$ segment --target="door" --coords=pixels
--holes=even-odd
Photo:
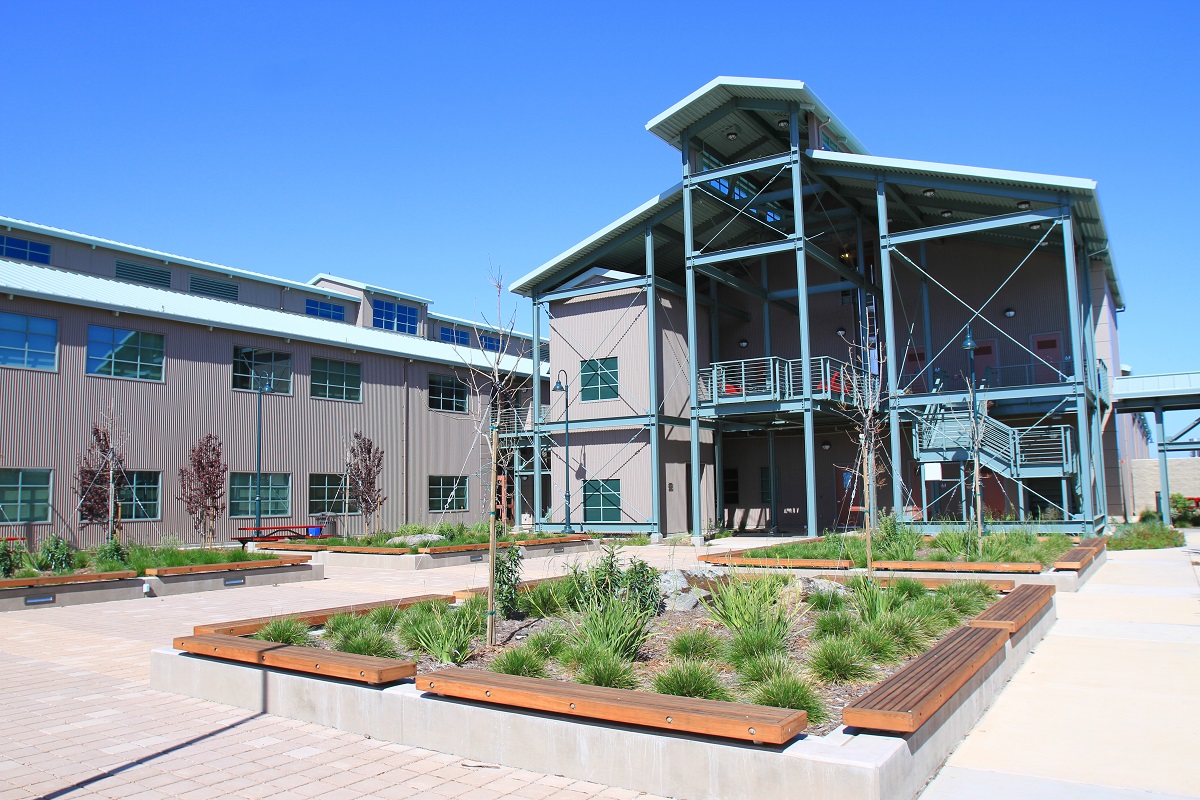
[[[978,339],[975,354],[976,384],[977,388],[993,388],[1000,385],[999,379],[997,353],[997,339]]]
[[[924,393],[928,391],[925,371],[926,365],[926,356],[924,348],[913,348],[908,351],[905,360],[905,365],[903,371],[902,388],[908,387],[911,393]]]
[[[835,529],[848,529],[855,528],[861,525],[863,518],[863,495],[860,476],[854,469],[847,467],[835,466],[836,505]]]
[[[1061,379],[1058,370],[1062,370],[1063,353],[1061,332],[1052,332],[1033,336],[1031,340],[1031,348],[1036,356],[1032,369],[1032,383],[1038,384],[1051,383],[1058,383]],[[1048,366],[1043,362],[1048,362],[1054,367]]]

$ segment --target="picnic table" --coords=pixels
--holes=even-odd
[[[252,535],[234,536],[230,540],[239,542],[244,550],[248,542],[263,542],[282,541],[290,539],[314,539],[333,538],[332,534],[323,534],[324,525],[293,524],[293,525],[260,526],[238,527],[238,531],[253,531]]]

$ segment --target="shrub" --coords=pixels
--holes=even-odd
[[[651,540],[649,536],[645,534],[638,534],[626,538],[624,543],[628,546],[647,546],[651,544]]]
[[[846,610],[828,611],[815,616],[812,638],[818,639],[844,635],[848,634],[854,625],[854,619],[850,612]]]
[[[956,626],[962,621],[962,615],[952,603],[943,595],[932,593],[909,604],[905,609],[905,614],[917,622],[921,630],[930,636],[935,637]]]
[[[422,649],[417,639],[416,631],[428,625],[432,624],[432,620],[441,613],[441,609],[445,608],[445,603],[430,600],[414,604],[401,611],[395,627],[400,641],[407,649],[417,651]]]
[[[398,606],[382,606],[372,609],[365,617],[371,625],[382,631],[387,632],[393,630],[399,622],[403,612]]]
[[[754,704],[807,711],[809,724],[820,724],[828,718],[825,706],[812,686],[797,675],[783,673],[772,676],[761,683],[754,689],[751,699]]]
[[[400,634],[406,645],[412,649],[425,652],[446,663],[461,664],[470,657],[472,640],[481,633],[486,619],[486,598],[480,595],[457,608],[440,605],[431,605],[419,612],[406,614],[400,624]]]
[[[44,570],[56,573],[70,573],[74,568],[74,559],[70,545],[57,535],[52,535],[43,541],[39,551],[37,566]]]
[[[795,612],[780,600],[779,591],[788,581],[786,577],[773,575],[754,579],[735,577],[722,584],[714,584],[710,598],[701,601],[711,617],[736,633],[754,628],[771,631],[778,639],[785,640],[795,619]]]
[[[398,651],[394,642],[382,631],[372,626],[366,626],[361,630],[350,632],[336,640],[334,647],[338,651],[360,655],[391,659],[398,658]]]
[[[903,577],[893,579],[890,584],[888,591],[900,599],[901,603],[915,600],[924,597],[928,594],[928,590],[922,582],[912,578]]]
[[[937,593],[948,601],[962,616],[973,616],[984,610],[990,603],[995,593],[987,585],[977,581],[955,582],[942,585],[938,588]],[[986,589],[987,593],[983,590],[981,586]]]
[[[844,637],[825,639],[813,647],[809,652],[807,667],[810,674],[817,680],[823,683],[835,684],[856,683],[866,681],[875,675],[870,655],[861,644],[852,639]]]
[[[780,636],[778,632],[764,628],[751,628],[734,634],[727,647],[727,660],[736,666],[741,666],[750,660],[766,655],[786,652],[786,637]]]
[[[288,617],[272,619],[254,634],[251,638],[263,641],[267,641],[296,646],[309,646],[311,642],[309,635],[309,626],[299,619]]]
[[[607,649],[615,655],[626,660],[633,660],[649,634],[648,624],[651,615],[638,608],[630,601],[613,599],[603,605],[593,604],[586,607],[576,625],[576,637],[581,644]]]
[[[852,602],[862,620],[870,622],[878,618],[896,606],[900,596],[882,588],[876,583],[869,581],[860,581],[854,583],[852,590]]]
[[[18,546],[10,542],[0,543],[0,578],[11,578],[21,567],[23,563],[23,554]]]
[[[547,676],[545,656],[537,649],[527,644],[503,652],[493,662],[491,666],[492,671],[512,675],[543,678]]]
[[[709,631],[702,629],[680,632],[671,642],[668,647],[668,653],[678,658],[696,660],[709,660],[714,658],[721,652],[723,641],[717,636]]]
[[[681,660],[670,665],[655,677],[653,683],[656,692],[669,695],[727,701],[732,699],[728,690],[721,684],[717,670],[710,663],[688,660]]]
[[[923,535],[912,527],[901,525],[893,515],[881,518],[879,528],[872,540],[874,557],[880,560],[911,560],[915,559],[917,549],[923,546]]]
[[[971,538],[971,533],[965,528],[952,527],[943,529],[934,537],[933,547],[953,557],[964,557],[968,551]]]
[[[539,618],[551,617],[563,611],[566,607],[561,596],[562,592],[558,587],[563,583],[560,581],[543,581],[532,586],[520,595],[519,602],[520,610],[531,616]]]
[[[95,549],[95,557],[97,561],[119,562],[123,564],[128,562],[129,554],[129,550],[116,538],[111,538],[107,542]]]
[[[367,617],[348,613],[339,613],[328,618],[324,624],[323,637],[334,644],[335,649],[341,649],[336,644],[342,640],[363,633],[372,626]]]
[[[1159,521],[1141,521],[1137,523],[1119,526],[1115,535],[1107,541],[1107,549],[1115,551],[1181,547],[1185,545],[1185,537],[1183,533],[1166,526]]]
[[[660,572],[641,559],[633,558],[621,578],[626,597],[642,612],[658,615],[663,606],[663,597],[660,584]]]
[[[552,625],[541,629],[530,635],[526,641],[525,646],[540,654],[544,659],[558,659],[567,646],[566,635],[565,631],[558,625]]]
[[[855,631],[852,636],[855,643],[868,653],[873,662],[880,665],[893,664],[899,661],[900,655],[899,648],[895,640],[887,634],[876,628],[870,627],[864,627]]]
[[[576,682],[608,688],[635,689],[636,683],[632,669],[628,662],[620,658],[605,648],[591,646],[573,649],[573,658],[577,665],[575,675]]]
[[[793,661],[786,653],[774,652],[756,656],[743,661],[738,667],[739,676],[743,684],[751,685],[760,683],[779,675],[795,673]]]
[[[900,654],[909,656],[921,653],[930,645],[931,637],[922,626],[920,619],[916,616],[909,606],[886,613],[872,622],[870,626],[893,639]]]
[[[832,611],[846,608],[847,602],[845,594],[834,590],[817,590],[809,594],[806,599],[810,606],[819,611]]]
[[[495,569],[495,596],[496,612],[506,618],[510,618],[518,612],[520,606],[519,587],[522,571],[523,549],[518,546],[510,546],[499,550],[496,554]]]

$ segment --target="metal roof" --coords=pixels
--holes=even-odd
[[[741,99],[793,102],[814,111],[821,120],[828,134],[838,140],[839,144],[857,153],[869,153],[867,149],[811,90],[802,81],[721,76],[714,79],[655,117],[646,124],[646,129],[678,150],[683,129],[701,120],[727,103]]]
[[[369,293],[386,295],[395,298],[426,305],[433,304],[432,300],[418,296],[382,287],[376,286],[352,279],[325,273],[319,273],[309,281],[310,286],[324,280],[352,287]]]
[[[308,316],[203,297],[0,258],[0,292],[26,297],[265,335],[456,366],[469,365],[490,370],[492,362],[479,350],[462,351],[447,343]],[[501,355],[500,368],[526,376],[531,374],[532,360]],[[542,365],[542,372],[548,375],[548,366]]]
[[[478,322],[468,319],[439,313],[429,312],[428,317],[434,320],[442,321],[486,331],[491,331],[528,340],[532,340],[531,334]],[[543,337],[542,342],[548,342],[549,338]]]
[[[190,258],[58,228],[7,217],[0,216],[0,227],[55,237],[93,246],[100,246],[160,261],[222,274],[229,277],[242,277],[291,289],[299,289],[315,294],[352,301],[358,301],[357,297],[337,291],[315,287],[309,284]]]

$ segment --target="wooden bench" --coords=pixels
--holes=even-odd
[[[332,616],[343,613],[364,614],[375,608],[384,607],[406,608],[412,605],[429,600],[451,603],[454,597],[444,594],[427,594],[399,600],[391,600],[377,601],[290,614],[286,614],[194,626],[194,635],[219,634],[233,636],[243,636],[255,633],[270,621],[282,617],[298,619],[309,625],[322,625]]]
[[[275,567],[288,566],[305,563],[311,560],[311,556],[293,556],[274,559],[264,559],[249,561],[189,565],[170,567],[146,568],[145,575],[154,577],[215,572],[233,570],[261,569]]]
[[[888,587],[893,582],[900,579],[919,582],[930,589],[936,589],[942,586],[962,582],[966,580],[985,584],[999,592],[1011,592],[1016,585],[1013,579],[997,579],[986,576],[959,578],[892,576],[882,576],[877,574],[873,579],[875,583],[883,587]],[[843,574],[823,574],[815,576],[816,578],[844,584],[857,577]]]
[[[512,676],[488,671],[449,668],[417,676],[416,685],[420,690],[447,697],[618,723],[772,744],[784,744],[807,728],[807,713],[802,711],[599,687],[553,680]]]
[[[584,535],[572,535],[568,536],[551,537],[539,539],[497,542],[497,549],[513,546],[520,546],[527,547],[531,546],[570,543],[582,541],[589,541],[591,537]],[[418,548],[418,552],[422,554],[435,554],[485,550],[489,547],[488,543],[477,544],[424,547]]]
[[[0,589],[21,588],[66,585],[125,579],[138,577],[136,571],[127,570],[109,572],[66,575],[44,576],[0,580]]]
[[[964,626],[955,630],[928,651],[912,661],[864,696],[855,700],[843,709],[843,723],[849,727],[903,733],[914,733],[931,717],[1001,649],[1010,636],[1005,629]]]
[[[854,567],[854,561],[841,559],[766,558],[745,557],[737,556],[723,558],[715,556],[702,556],[698,560],[705,563],[728,566],[823,569],[850,569]]]
[[[1053,568],[1057,570],[1080,571],[1086,568],[1096,557],[1100,550],[1093,546],[1080,545],[1059,556],[1053,564]]]
[[[961,562],[939,561],[875,561],[874,566],[875,570],[894,571],[923,571],[946,572],[979,573],[1041,573],[1044,569],[1042,564],[1033,562],[1014,563],[1010,562]]]
[[[1022,584],[976,617],[968,621],[968,625],[974,627],[997,628],[1007,631],[1010,635],[1015,634],[1049,604],[1056,591],[1054,585],[1030,584]]]
[[[220,634],[208,634],[176,638],[173,645],[176,649],[203,656],[332,677],[373,685],[393,683],[416,675],[416,665],[411,662],[345,653],[320,648],[285,645]]]

